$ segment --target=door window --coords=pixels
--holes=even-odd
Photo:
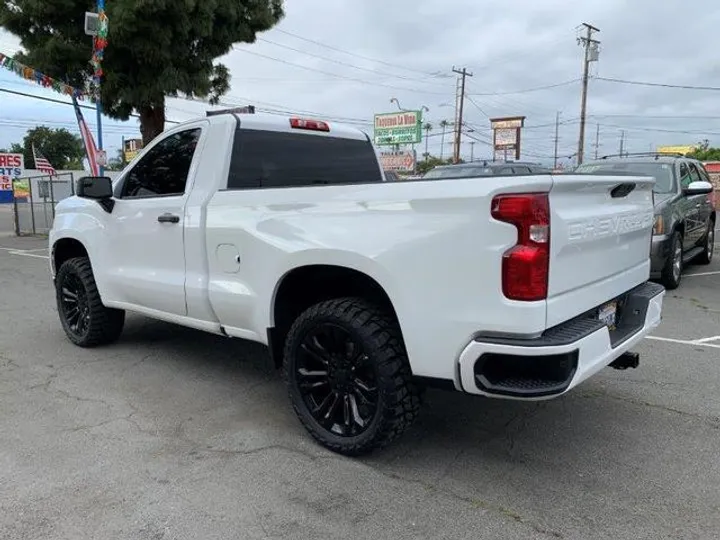
[[[167,137],[156,145],[134,166],[125,179],[120,198],[138,198],[172,196],[176,196],[184,194],[189,171],[201,131],[200,127],[175,133]]]
[[[701,181],[703,179],[702,178],[695,164],[691,163],[689,164],[690,172],[690,176],[691,182]]]
[[[679,169],[680,183],[682,188],[686,188],[693,180],[690,174],[690,170],[687,163],[682,162]]]

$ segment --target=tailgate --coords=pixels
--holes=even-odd
[[[552,326],[605,302],[647,280],[649,276],[649,256],[654,213],[653,192],[654,179],[650,177],[570,175],[554,175],[550,196],[551,222],[550,259],[548,293],[548,326]]]

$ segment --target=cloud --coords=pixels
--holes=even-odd
[[[560,155],[570,156],[577,148],[582,50],[577,43],[578,25],[584,21],[600,28],[601,53],[591,72],[601,77],[695,85],[720,86],[720,68],[715,57],[714,37],[720,22],[720,11],[713,0],[699,0],[693,3],[693,15],[678,0],[656,1],[586,0],[582,2],[510,0],[492,4],[462,0],[333,0],[291,0],[286,3],[287,16],[277,28],[261,35],[255,44],[240,44],[222,60],[232,71],[232,87],[225,104],[254,104],[261,108],[348,119],[370,131],[373,113],[393,111],[392,96],[407,108],[429,107],[426,119],[436,125],[428,142],[432,153],[440,153],[439,121],[454,118],[455,84],[452,66],[465,66],[473,73],[466,88],[475,103],[466,102],[466,120],[476,131],[475,156],[491,155],[484,141],[489,137],[488,116],[527,115],[523,144],[529,159],[552,156],[555,114],[560,111]],[[596,124],[600,124],[600,153],[615,152],[623,129],[629,151],[644,151],[657,144],[685,144],[706,138],[720,146],[720,128],[714,128],[720,113],[716,92],[655,88],[591,80],[589,89],[587,142],[591,156],[594,151]],[[25,123],[43,120],[72,123],[71,109],[2,94],[0,147],[22,137]],[[184,120],[203,113],[205,105],[186,101],[168,100],[167,118]],[[116,147],[122,134],[137,136],[137,121],[123,124],[107,122],[107,142]],[[55,95],[16,79],[12,74],[0,74],[0,88],[16,88],[50,97]],[[0,50],[18,46],[13,37],[0,31]],[[537,91],[506,93],[565,82],[569,84]],[[469,139],[462,152],[470,152]]]

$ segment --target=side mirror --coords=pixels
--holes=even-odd
[[[80,178],[77,182],[76,195],[79,197],[97,200],[100,200],[112,198],[113,194],[112,183],[111,179],[107,177],[96,177],[89,176]]]
[[[76,194],[78,197],[96,200],[106,212],[111,213],[114,207],[112,180],[107,177],[95,177],[90,176],[86,177],[82,177],[77,181]]]
[[[712,193],[714,189],[713,185],[709,182],[703,181],[695,181],[690,183],[687,187],[683,189],[683,195],[688,196],[700,195],[704,195]]]

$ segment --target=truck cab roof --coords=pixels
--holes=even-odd
[[[287,116],[262,113],[252,113],[242,112],[237,109],[229,109],[217,111],[208,111],[207,120],[213,123],[227,121],[231,118],[240,122],[240,128],[245,129],[293,133],[302,133],[327,137],[360,140],[369,140],[369,136],[358,128],[341,123],[327,121],[310,116],[297,115]],[[189,122],[198,121],[195,119]]]

